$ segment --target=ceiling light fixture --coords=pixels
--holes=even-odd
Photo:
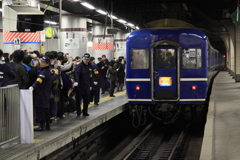
[[[167,10],[168,8],[166,5],[162,3],[161,6],[163,8]]]
[[[104,15],[108,14],[107,13],[107,12],[100,9],[97,9],[96,11]]]
[[[117,17],[113,15],[109,15],[109,17],[111,17],[113,19],[119,19]]]
[[[47,20],[43,22],[50,24],[54,24],[55,25],[59,23],[52,21],[50,21]]]
[[[126,23],[126,21],[121,19],[118,19],[120,20],[116,20],[121,23]]]
[[[136,29],[139,29],[138,25],[137,27],[136,25]]]
[[[135,25],[131,23],[128,23],[126,24],[132,27]]]
[[[182,5],[186,12],[187,10],[188,12],[188,8],[186,4],[187,3],[182,3]]]
[[[86,7],[90,9],[94,9],[96,8],[92,5],[86,2],[82,2],[81,4]]]
[[[1,13],[3,11],[1,7],[0,10]]]

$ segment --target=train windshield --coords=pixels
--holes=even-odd
[[[175,50],[173,49],[157,49],[156,52],[156,56],[155,60],[156,68],[174,68],[176,67],[175,63],[176,65],[175,60]]]
[[[193,48],[186,48],[188,49],[183,49],[182,52],[182,67],[185,69],[198,69],[202,68],[202,53],[201,49]]]

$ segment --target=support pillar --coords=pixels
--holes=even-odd
[[[231,23],[228,23],[228,21],[223,21],[223,23],[227,29],[229,33],[229,52],[227,52],[226,57],[226,63],[227,69],[230,74],[230,75],[235,77],[236,70],[235,65],[235,58],[236,48],[233,46],[237,46],[235,45],[235,41],[236,37],[235,39],[236,32],[235,34],[236,26]],[[227,46],[226,47],[227,49]]]
[[[94,24],[93,22],[93,44],[92,51],[93,55],[92,56],[96,58],[98,57],[102,57],[102,55],[106,55],[106,56],[109,61],[113,59],[114,46],[113,43],[113,35],[111,34],[107,34],[105,31],[105,38],[104,35],[104,28],[105,28],[103,24]]]
[[[116,56],[114,57],[119,58],[117,57],[122,56],[126,57],[126,39],[129,33],[127,33],[123,31],[119,31],[116,35],[116,37],[114,41],[115,41]]]
[[[236,35],[235,33],[236,37],[236,42],[235,40],[236,44],[235,42],[236,49],[235,56],[236,54],[235,63],[235,72],[236,70],[235,75],[235,80],[236,82],[240,82],[240,28],[238,27],[236,27]]]
[[[76,56],[80,56],[81,57],[86,53],[87,49],[87,23],[86,18],[73,15],[62,15],[62,21],[60,35],[60,50],[65,53],[69,53],[74,59]]]

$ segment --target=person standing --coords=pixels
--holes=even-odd
[[[35,131],[39,131],[50,130],[50,119],[49,104],[49,100],[51,91],[52,81],[52,76],[49,69],[50,63],[50,58],[46,56],[45,56],[41,59],[40,63],[40,67],[41,69],[37,79],[33,84],[33,85],[28,88],[32,90],[33,90],[33,104],[35,108],[36,114],[36,118],[38,123],[40,123],[39,127],[33,130]],[[46,129],[45,126],[45,122],[46,124]]]
[[[27,89],[29,84],[29,77],[27,73],[26,68],[23,64],[22,66],[22,61],[24,57],[25,53],[21,50],[17,50],[15,51],[14,51],[12,55],[13,55],[13,60],[14,61],[10,62],[10,64],[15,71],[16,75],[15,73],[15,78],[7,82],[8,85],[13,84],[18,84],[20,90],[21,89]]]
[[[124,62],[122,58],[119,58],[118,60],[118,64],[117,64],[119,71],[118,69],[117,76],[117,91],[123,91],[124,82],[125,72],[124,73],[125,67]]]
[[[97,65],[95,63],[95,58],[93,57],[91,57],[90,60],[92,67],[93,70],[92,75],[92,90],[90,92],[90,102],[92,102],[94,98],[94,103],[95,105],[99,105],[98,102],[99,102],[100,94],[100,88],[101,86],[100,81],[101,79]]]
[[[110,97],[115,97],[114,92],[116,84],[117,78],[117,73],[119,69],[118,70],[116,61],[112,60],[110,63],[109,71],[110,75],[110,82],[111,80],[110,85],[110,93],[109,91]]]
[[[15,72],[13,68],[11,67],[9,63],[5,63],[3,59],[3,52],[0,48],[0,87],[2,87],[6,86],[8,81],[14,79],[15,77]]]
[[[108,91],[108,81],[106,77],[106,74],[109,67],[109,62],[107,58],[106,59],[106,55],[102,55],[102,59],[101,62],[98,63],[99,70],[100,70],[102,86],[102,93],[100,94],[104,94],[107,89]]]
[[[89,116],[88,111],[89,99],[92,81],[92,66],[90,62],[90,54],[86,53],[83,56],[82,60],[77,66],[75,72],[75,79],[74,86],[77,87],[76,92],[76,108],[78,117],[80,114],[81,116],[81,99],[83,99],[83,111],[82,109],[83,116]]]

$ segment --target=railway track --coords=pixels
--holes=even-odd
[[[188,126],[184,125],[181,125],[177,127],[175,126],[165,127],[161,127],[161,131],[157,128],[156,128],[152,126],[154,125],[150,124],[123,150],[113,159],[133,160],[131,159],[140,160],[152,159],[165,160],[169,160],[174,159],[177,157],[179,150],[184,142],[185,141],[183,141],[187,134]]]

